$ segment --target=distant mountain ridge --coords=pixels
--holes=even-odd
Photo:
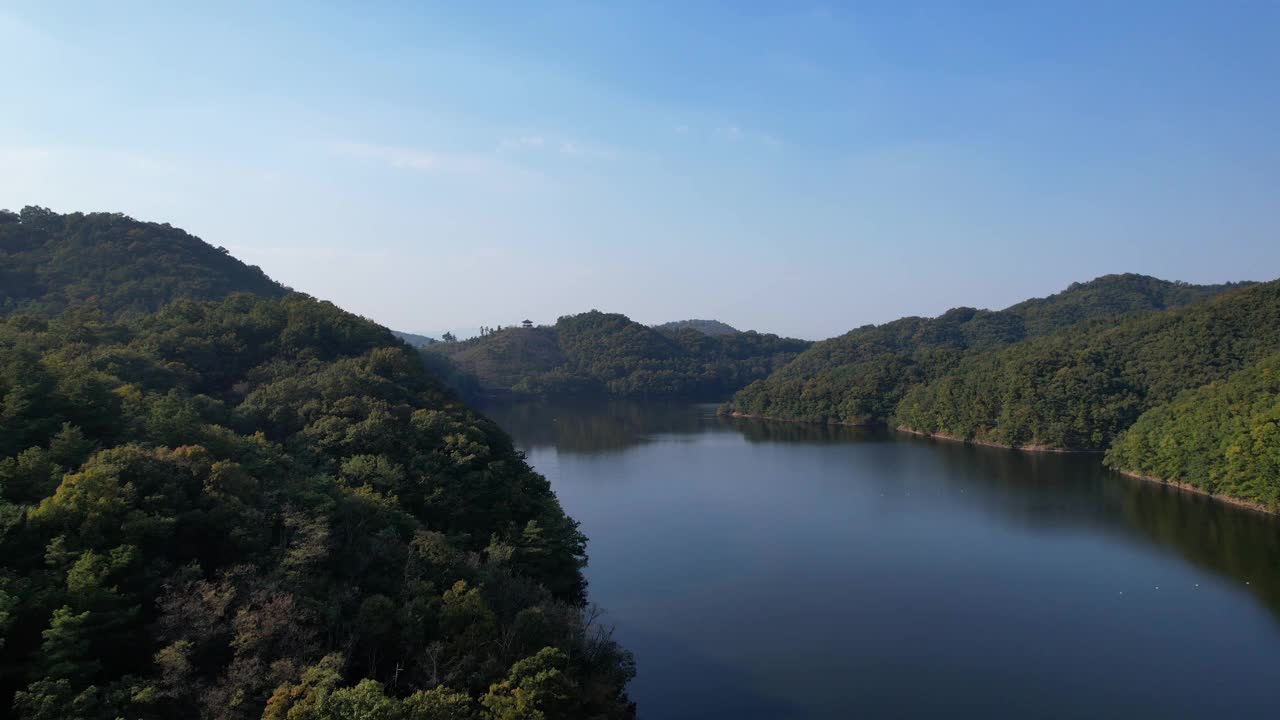
[[[425,349],[436,356],[436,373],[450,378],[450,370],[438,367],[440,357],[448,359],[457,389],[477,388],[484,392],[539,396],[653,396],[721,399],[753,380],[762,378],[809,346],[810,342],[751,332],[708,334],[691,326],[660,330],[637,323],[622,314],[593,311],[560,318],[554,325],[529,328],[504,328],[464,342],[435,344]]]
[[[686,319],[688,320],[673,321],[653,326],[656,330],[666,333],[673,333],[682,329],[692,329],[707,335],[727,335],[741,332],[732,326],[717,320],[705,319]]]

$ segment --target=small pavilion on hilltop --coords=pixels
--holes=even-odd
[[[533,328],[533,323],[530,319],[525,319],[522,323],[523,328],[528,329]]]

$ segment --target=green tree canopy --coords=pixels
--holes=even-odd
[[[236,293],[220,301],[175,300],[150,313],[65,312],[47,317],[21,312],[0,321],[0,701],[25,718],[147,718],[370,717],[487,717],[483,698],[527,659],[551,647],[566,690],[554,697],[558,717],[629,717],[634,712],[624,693],[632,661],[585,612],[585,538],[503,431],[465,406],[430,375],[418,354],[384,328],[301,294],[273,297]],[[59,233],[81,225],[78,217],[25,213],[22,232]]]

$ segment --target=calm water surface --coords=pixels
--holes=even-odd
[[[880,431],[735,421],[715,417],[713,406],[613,404],[592,406],[510,405],[485,409],[513,435],[590,538],[589,591],[637,659],[639,673],[631,688],[642,718],[844,718],[853,717],[1272,718],[1280,716],[1280,525],[1275,519],[1104,471],[1096,456],[1033,455],[933,441]]]

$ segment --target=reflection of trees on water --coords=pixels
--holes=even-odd
[[[932,446],[945,471],[937,474],[947,483],[965,488],[966,493],[953,493],[962,502],[980,502],[983,509],[1028,530],[1071,530],[1083,527],[1140,538],[1175,552],[1186,561],[1242,583],[1275,614],[1280,615],[1280,519],[1231,505],[1176,488],[1126,477],[1101,467],[1101,455],[1026,453],[895,434],[895,442]]]
[[[648,442],[658,435],[691,436],[708,429],[706,418],[714,411],[715,407],[656,401],[651,402],[616,400],[569,404],[531,401],[487,406],[482,410],[513,436],[518,444],[523,448],[554,447],[563,454],[596,454],[619,451]]]
[[[521,403],[485,409],[526,448],[554,446],[561,453],[595,454],[621,451],[662,436],[667,440],[684,436],[693,442],[702,433],[737,433],[749,443],[832,445],[870,443],[894,443],[931,450],[924,456],[896,452],[866,453],[858,462],[884,463],[883,476],[911,476],[900,464],[920,462],[920,468],[949,495],[948,501],[975,507],[1001,521],[1030,531],[1053,532],[1086,528],[1138,538],[1175,552],[1185,560],[1241,583],[1275,613],[1280,614],[1280,520],[1173,488],[1114,474],[1101,467],[1100,455],[1025,453],[917,437],[881,429],[714,417],[714,406],[626,401],[580,405]]]
[[[1248,582],[1248,589],[1257,596],[1273,611],[1280,615],[1280,521],[1263,514],[1214,501],[1207,497],[1169,487],[1116,475],[1115,484],[1128,489],[1124,494],[1124,512],[1133,527],[1161,545],[1176,548],[1181,556],[1199,566],[1208,568],[1238,580]]]
[[[890,438],[890,432],[882,427],[860,427],[819,423],[805,423],[770,421],[751,418],[719,417],[721,425],[737,431],[750,443],[767,443],[771,442],[790,443],[825,444],[853,442],[884,441]]]

